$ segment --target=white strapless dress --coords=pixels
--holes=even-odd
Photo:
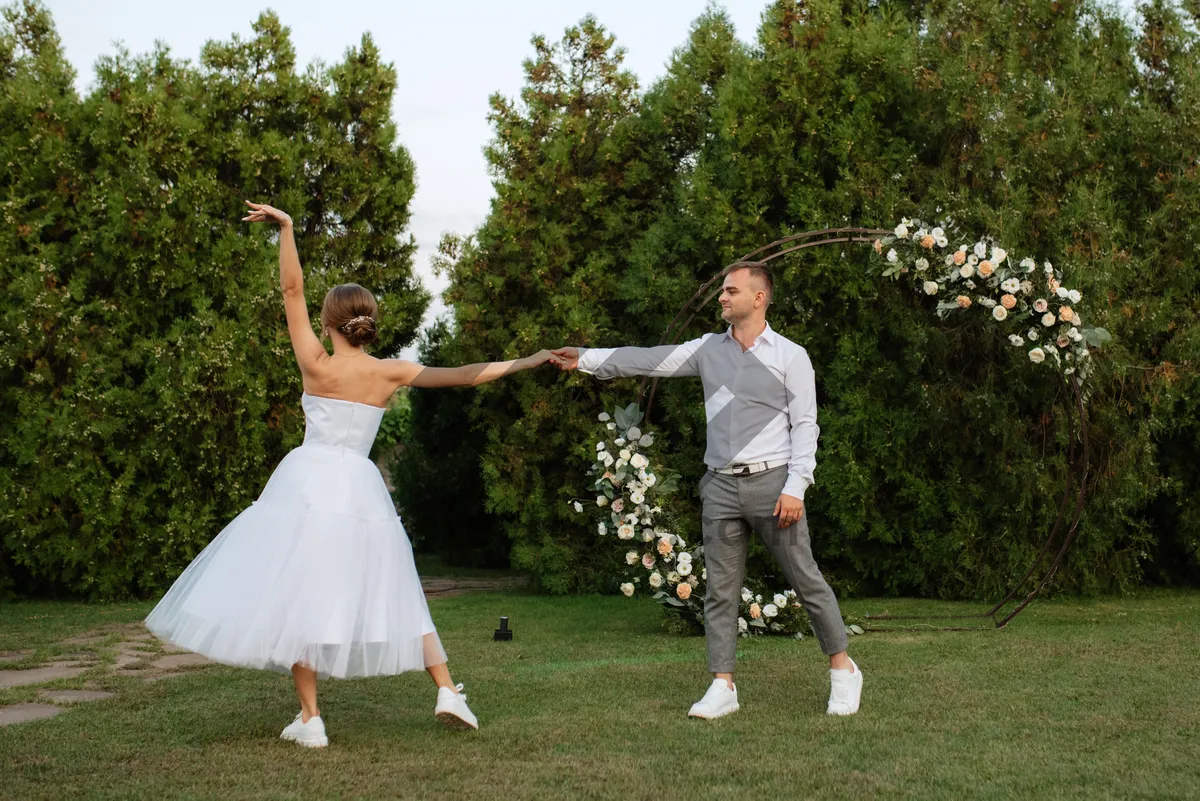
[[[377,406],[304,394],[302,402],[306,417],[306,440],[282,459],[258,499],[227,526],[183,572],[145,621],[158,638],[225,664],[289,672],[295,662],[314,669],[321,675],[341,678],[398,674],[446,661],[436,636],[425,642],[425,634],[436,634],[413,560],[412,547],[381,476],[368,454],[385,411]]]

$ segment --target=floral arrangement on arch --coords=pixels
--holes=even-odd
[[[1075,375],[1082,385],[1092,370],[1089,346],[1099,347],[1111,339],[1109,332],[1100,327],[1085,327],[1079,309],[1083,299],[1080,290],[1065,287],[1063,274],[1047,260],[1040,266],[1029,256],[1014,264],[1007,251],[987,238],[949,250],[950,241],[941,227],[926,228],[920,221],[903,218],[892,234],[875,241],[873,249],[887,260],[881,275],[898,280],[906,278],[915,291],[939,298],[936,312],[940,318],[958,310],[985,309],[996,325],[1003,325],[1011,345],[1025,349],[1032,363],[1053,365],[1065,376]]]
[[[625,408],[599,414],[600,432],[595,445],[595,457],[587,474],[596,478],[590,487],[595,501],[569,501],[576,514],[585,514],[585,503],[594,510],[596,534],[613,553],[625,580],[619,588],[626,597],[647,592],[673,616],[674,629],[696,633],[703,632],[706,573],[702,545],[691,546],[674,531],[673,519],[661,501],[677,489],[680,474],[666,469],[653,459],[654,435],[638,427],[643,415],[635,403]],[[785,634],[801,638],[812,630],[807,615],[792,590],[765,594],[742,587],[738,622],[739,634]],[[850,626],[851,633],[861,633],[861,627]]]

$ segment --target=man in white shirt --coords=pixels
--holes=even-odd
[[[846,651],[846,631],[835,596],[813,560],[803,496],[812,483],[818,434],[814,371],[805,350],[769,328],[765,316],[773,294],[773,279],[764,264],[742,261],[727,269],[720,300],[729,330],[676,345],[642,348],[588,349],[565,347],[553,352],[563,360],[563,369],[579,369],[602,379],[632,376],[672,377],[699,376],[703,384],[708,425],[705,463],[709,469],[700,485],[703,504],[703,541],[707,580],[705,607],[708,662],[715,679],[704,697],[690,708],[689,716],[714,719],[739,710],[733,675],[738,631],[737,618],[750,532],[757,531],[779,563],[808,613],[821,648],[830,658],[831,693],[826,713],[845,716],[858,711],[863,681],[861,672]]]

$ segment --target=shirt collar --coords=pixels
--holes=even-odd
[[[753,348],[761,343],[775,344],[775,340],[776,334],[767,322],[764,330],[755,340],[752,346]],[[732,326],[730,326],[725,333],[725,338],[731,341],[735,341],[732,332]]]

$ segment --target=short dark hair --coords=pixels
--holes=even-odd
[[[764,262],[756,261],[737,261],[725,268],[723,275],[727,276],[734,272],[741,270],[748,270],[752,276],[763,282],[766,287],[767,302],[769,305],[773,298],[774,284],[772,274]]]

